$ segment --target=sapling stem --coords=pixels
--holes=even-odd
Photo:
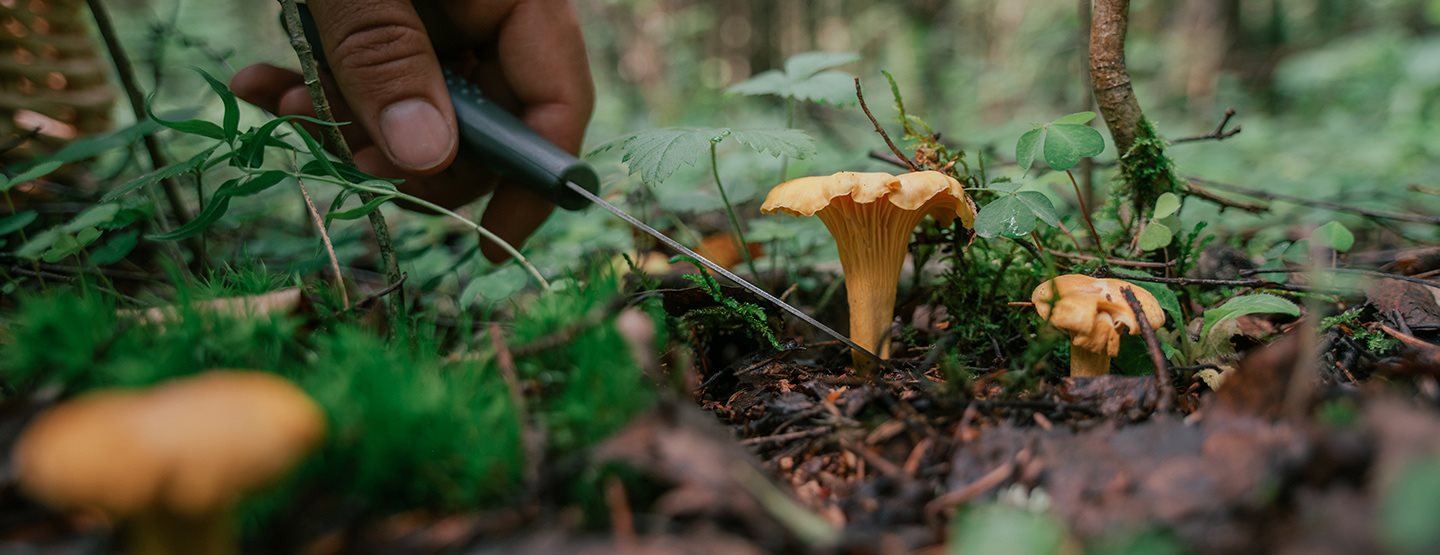
[[[740,223],[723,184],[718,169],[717,141],[711,140],[710,145],[710,154],[712,174],[726,210],[728,217],[736,236],[738,243],[737,247],[752,275],[757,279],[761,276],[749,252],[748,244],[746,240]]]
[[[1071,170],[1066,169],[1066,174],[1071,182],[1076,194],[1082,216],[1092,236],[1098,256],[1100,257],[1102,264],[1108,263],[1101,237],[1095,227],[1083,195],[1077,181]]]

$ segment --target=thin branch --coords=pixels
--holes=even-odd
[[[1249,202],[1225,197],[1202,187],[1193,181],[1186,181],[1186,193],[1221,206],[1222,208],[1235,208],[1247,212],[1259,214],[1269,212],[1270,208],[1267,204],[1256,202]]]
[[[1152,363],[1155,367],[1157,392],[1160,396],[1156,406],[1156,412],[1168,412],[1173,404],[1174,396],[1174,390],[1170,383],[1169,362],[1165,357],[1155,334],[1155,330],[1145,313],[1132,288],[1127,286],[1120,291],[1136,317],[1140,332],[1146,344]]]
[[[1314,272],[1347,274],[1409,282],[1430,287],[1440,287],[1440,282],[1427,280],[1414,277],[1363,269],[1345,268],[1324,268],[1319,270],[1307,269],[1264,269],[1242,270],[1240,275],[1249,276],[1267,274],[1304,274]]]
[[[1077,199],[1082,217],[1092,235],[1092,241],[1094,242],[1096,251],[1099,256],[1102,263],[1108,263],[1108,257],[1105,256],[1105,249],[1103,245],[1101,236],[1096,229],[1093,222],[1083,194],[1080,187],[1073,174],[1070,170],[1066,170],[1065,172],[1073,186]]]
[[[1211,187],[1270,201],[1281,201],[1343,213],[1350,213],[1368,217],[1426,224],[1440,224],[1440,217],[1369,209],[1331,202],[1255,189],[1194,176],[1184,178]]]
[[[147,120],[145,97],[140,88],[133,65],[119,40],[114,24],[102,0],[86,0],[95,24],[115,68],[136,122]],[[184,225],[190,218],[176,179],[172,177],[162,180],[162,187],[171,212],[176,221],[176,225]],[[165,167],[169,163],[155,134],[145,134],[142,140],[153,170]],[[162,211],[156,213],[160,231],[169,231],[172,226]],[[185,240],[199,260],[200,250],[197,237]]]
[[[873,125],[875,130],[884,140],[889,148],[898,160],[902,161],[911,172],[920,171],[919,167],[907,157],[902,152],[892,140],[888,134],[879,123],[870,110],[864,98],[859,77],[855,77],[854,80],[856,95],[861,108],[870,121]]]
[[[336,121],[324,92],[313,50],[303,31],[303,26],[295,0],[281,0],[285,25],[292,46],[298,57],[317,118],[332,123]],[[383,263],[388,282],[399,283],[403,281],[387,223],[381,211],[373,210],[368,216]],[[353,164],[353,155],[337,125],[324,126],[326,142],[339,159],[346,164]],[[393,297],[387,297],[388,317],[399,316],[404,305],[404,294],[401,288]],[[368,203],[375,197],[372,193],[360,192],[361,200]],[[100,0],[89,0],[93,3]]]
[[[1107,258],[1104,262],[1110,265],[1123,267],[1153,269],[1166,269],[1171,268],[1177,265],[1176,261],[1164,262],[1132,261],[1113,258]],[[1046,252],[1057,257],[1088,262],[1100,262],[1101,260],[1096,256],[1052,250],[1047,248]]]
[[[1327,292],[1317,288],[1277,283],[1262,279],[1250,279],[1246,280],[1238,279],[1180,278],[1172,278],[1140,275],[1117,274],[1107,270],[1101,269],[1095,276],[1109,278],[1184,286],[1221,287],[1242,287],[1258,289],[1271,289],[1295,292]]]
[[[305,186],[302,179],[297,176],[296,182],[306,205],[308,212],[321,240],[328,258],[336,287],[341,296],[343,309],[350,309],[350,302],[333,244],[325,228],[324,221],[315,206],[313,200]]]
[[[1242,126],[1237,124],[1235,127],[1227,130],[1226,127],[1236,114],[1236,110],[1232,107],[1227,109],[1222,120],[1212,132],[1206,134],[1181,138],[1170,141],[1171,145],[1209,140],[1222,141],[1235,135],[1242,131]]]

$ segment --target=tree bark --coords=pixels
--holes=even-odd
[[[1118,156],[1123,156],[1129,152],[1138,134],[1143,113],[1134,93],[1131,80],[1127,70],[1124,49],[1128,26],[1129,0],[1093,0],[1089,50],[1091,75],[1097,104],[1115,143]]]

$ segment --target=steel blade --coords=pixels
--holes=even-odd
[[[850,339],[754,284],[744,279],[718,264],[706,258],[634,217],[595,194],[567,180],[566,185],[573,191],[675,250],[698,261],[705,267],[837,340],[854,350],[878,361],[883,360],[872,352],[860,346]]]

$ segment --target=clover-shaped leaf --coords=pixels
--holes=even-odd
[[[976,217],[974,229],[977,234],[983,237],[1020,237],[1028,234],[1035,228],[1037,218],[1050,226],[1059,226],[1059,220],[1052,203],[1044,194],[1036,191],[1015,191],[1000,197],[983,208]]]
[[[1064,116],[1046,124],[1040,125],[1021,135],[1016,148],[1016,159],[1021,168],[1028,171],[1033,165],[1036,158],[1042,158],[1049,167],[1058,171],[1068,170],[1078,164],[1082,158],[1098,155],[1104,150],[1104,140],[1098,131],[1085,124],[1096,116],[1094,112],[1083,112]]]
[[[1315,229],[1309,237],[1311,243],[1323,246],[1338,252],[1347,252],[1353,247],[1355,240],[1353,233],[1345,226],[1337,221],[1331,221]]]

